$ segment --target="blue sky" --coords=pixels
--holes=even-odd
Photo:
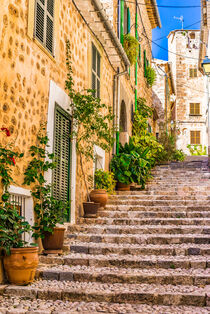
[[[183,16],[184,18],[184,28],[189,29],[200,29],[201,12],[200,7],[194,8],[164,8],[158,7],[162,25],[162,29],[156,28],[153,32],[153,41],[160,46],[168,50],[168,43],[167,36],[172,30],[177,29],[181,29],[182,25],[178,20],[174,19],[174,16],[178,17]],[[200,6],[200,0],[157,0],[157,5],[170,6]],[[153,56],[159,59],[168,60],[168,52],[162,49],[153,43]],[[194,23],[197,23],[190,27],[186,27]],[[158,41],[157,39],[161,37],[165,37]]]

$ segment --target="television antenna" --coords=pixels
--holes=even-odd
[[[184,27],[184,17],[182,16],[178,17],[174,16],[174,19],[179,20],[182,24],[182,31]]]

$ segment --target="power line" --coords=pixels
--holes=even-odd
[[[175,6],[159,5],[151,5],[144,3],[137,2],[138,5],[143,5],[153,7],[166,8],[171,9],[169,8],[173,9],[180,8],[184,9],[187,8],[185,9],[192,8],[201,8],[201,6],[199,5],[195,5],[179,6]],[[126,3],[130,3],[135,4],[137,3],[134,1],[129,0],[125,0]]]
[[[183,32],[186,28],[188,28],[195,25],[200,23],[202,20],[199,20],[199,21],[184,27],[184,28]],[[154,40],[155,42],[167,37],[168,35],[168,34],[161,37]]]

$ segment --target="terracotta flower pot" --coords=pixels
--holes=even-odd
[[[8,280],[11,284],[20,285],[26,285],[32,282],[33,282],[39,259],[38,256],[38,247],[29,247],[27,248],[12,248],[11,251],[11,255],[7,256],[4,257],[3,261],[6,274]]]
[[[58,250],[62,250],[64,241],[64,234],[66,229],[63,227],[55,227],[53,233],[47,232],[44,233],[44,239],[42,239],[42,244],[45,251],[49,250],[54,251]]]
[[[100,203],[89,202],[85,202],[84,204],[83,202],[84,216],[86,218],[96,218],[97,216],[97,212],[100,206]]]
[[[130,191],[130,184],[128,185],[125,184],[120,182],[117,182],[117,190],[120,191]]]
[[[106,206],[108,199],[108,195],[106,191],[107,190],[99,189],[95,189],[90,192],[90,198],[92,202],[96,203],[100,203],[100,207],[104,208]]]

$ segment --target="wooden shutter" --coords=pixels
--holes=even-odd
[[[146,51],[145,49],[144,51],[144,76],[146,77],[147,64]]]
[[[129,35],[131,28],[131,21],[130,10],[131,9],[127,8],[127,32]]]
[[[70,119],[67,114],[64,113],[60,107],[56,106],[55,118],[54,139],[54,152],[57,164],[55,169],[53,171],[53,195],[56,199],[65,201],[69,201],[70,197],[70,141],[71,127],[71,123]]]
[[[200,115],[200,103],[190,103],[190,115]]]
[[[54,34],[54,0],[36,0],[36,5],[35,26],[35,36],[50,53],[53,54],[53,46],[54,38],[53,40]]]
[[[138,58],[139,56],[139,61],[141,61],[141,44],[139,44],[139,51]]]
[[[95,46],[92,43],[92,89],[95,90],[94,95],[96,97],[100,98],[100,80],[101,62],[101,58],[99,53]]]
[[[197,68],[190,68],[189,70],[189,74],[190,78],[198,77],[197,76]]]
[[[193,145],[197,145],[195,144],[199,145],[200,143],[200,131],[191,131],[190,134],[191,140],[191,144]]]

